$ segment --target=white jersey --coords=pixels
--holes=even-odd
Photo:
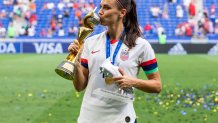
[[[93,94],[94,91],[99,88],[103,88],[108,90],[112,90],[116,87],[113,85],[107,85],[103,76],[99,69],[101,65],[106,59],[106,37],[107,33],[103,31],[103,33],[93,36],[89,38],[85,41],[84,46],[83,52],[81,58],[81,64],[89,70],[88,82],[81,107],[80,116],[79,114],[78,123],[126,123],[126,119],[128,118],[130,123],[135,123],[136,115],[133,106],[133,102],[125,103],[108,98],[103,97]],[[157,64],[154,52],[151,46],[146,40],[139,37],[136,42],[136,46],[130,50],[125,44],[122,44],[118,53],[116,57],[115,64],[113,65],[119,66],[128,75],[136,78],[138,74],[140,66],[142,67],[146,74],[149,74],[157,71]],[[117,42],[115,43],[111,44],[111,56],[112,56],[116,47]]]

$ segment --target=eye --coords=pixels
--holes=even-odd
[[[106,10],[109,10],[111,8],[107,6],[102,7]]]

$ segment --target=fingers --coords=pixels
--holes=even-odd
[[[79,45],[78,39],[77,41],[76,39],[72,42],[74,43],[78,45]]]
[[[123,89],[128,88],[128,85],[127,85],[123,83],[119,85],[119,88]]]
[[[79,44],[78,40],[74,40],[73,43],[71,43],[68,47],[68,51],[74,54],[77,53],[78,53],[79,45]]]
[[[123,83],[123,81],[122,80],[118,80],[113,82],[118,85],[119,85]]]
[[[113,77],[113,81],[118,81],[124,78],[122,77],[124,76],[119,76],[117,77]]]
[[[125,84],[124,80],[125,82],[125,80],[121,78],[117,79],[119,78],[116,78],[114,80],[114,83],[118,85],[120,88],[124,88],[126,84]],[[115,80],[116,79],[116,82]]]
[[[127,80],[126,79],[126,78],[122,76],[120,77],[114,77],[113,79],[114,83],[118,85],[120,89],[121,88],[122,89],[132,87],[131,83]]]
[[[130,87],[128,84],[122,81],[117,81],[119,82],[116,82],[120,89],[121,88],[122,89]]]
[[[126,75],[125,74],[125,72],[120,68],[118,69],[122,76]]]

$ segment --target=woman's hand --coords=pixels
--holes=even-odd
[[[120,68],[119,67],[119,71],[122,75],[123,76],[115,77],[113,79],[116,84],[118,84],[118,86],[122,89],[126,88],[133,87],[133,86],[135,83],[134,78],[133,78],[129,76]]]
[[[76,64],[79,63],[78,65],[80,65],[80,58],[82,53],[83,47],[83,45],[80,45],[78,41],[79,40],[74,40],[73,43],[70,44],[68,48],[68,51],[73,54],[74,54],[75,57],[76,55],[75,59],[77,60],[74,60],[79,62],[76,62]]]
[[[139,89],[145,92],[152,93],[160,93],[162,89],[162,86],[160,77],[159,72],[157,72],[147,75],[148,80],[139,79],[132,77],[128,76],[123,70],[119,68],[119,72],[123,75],[122,76],[116,77],[113,78],[115,83],[122,89],[132,87]]]
[[[78,40],[74,40],[73,43],[71,43],[68,47],[68,51],[72,53],[73,54],[77,54],[79,49],[79,44]]]

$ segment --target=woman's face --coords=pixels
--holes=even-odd
[[[118,11],[117,4],[116,0],[102,0],[100,4],[99,17],[100,15],[101,24],[105,26],[107,26],[117,23],[120,18],[120,14],[121,12],[119,9]]]

